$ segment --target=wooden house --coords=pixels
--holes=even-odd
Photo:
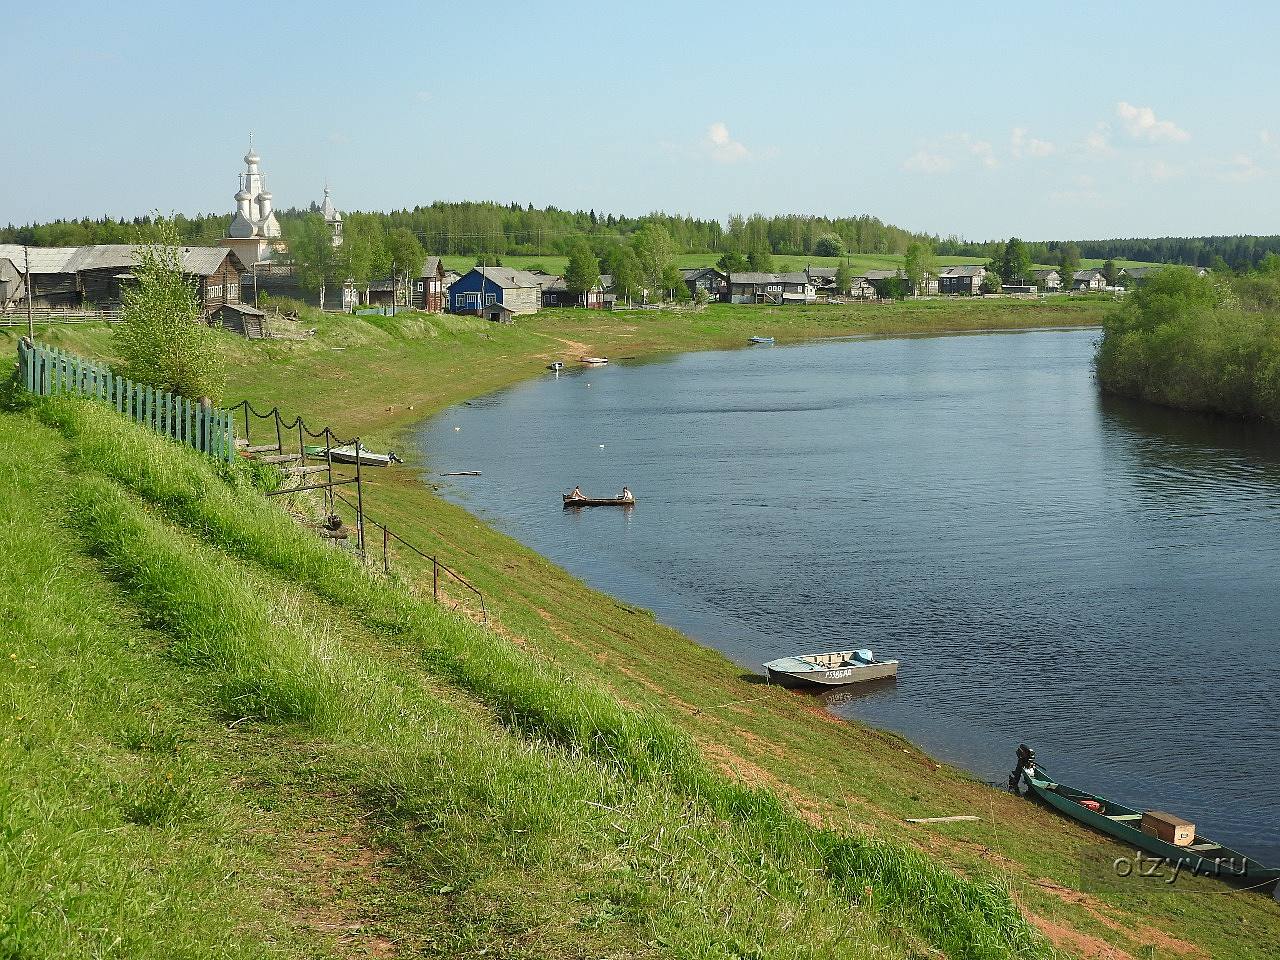
[[[728,278],[729,302],[738,303],[765,303],[774,304],[797,303],[811,303],[816,301],[816,290],[804,272],[796,272],[779,274],[756,272],[731,273]]]
[[[1035,284],[1041,292],[1059,292],[1062,286],[1061,277],[1058,271],[1054,269],[1039,269],[1032,271],[1032,278]]]
[[[603,283],[598,281],[590,290],[580,294],[570,292],[564,277],[546,274],[540,271],[532,273],[541,280],[541,305],[546,308],[557,307],[584,307],[588,309],[607,309],[608,305]]]
[[[541,281],[530,272],[504,267],[475,267],[455,281],[449,288],[449,307],[452,312],[480,314],[483,308],[501,303],[514,315],[537,313],[541,306]]]
[[[725,273],[714,267],[699,267],[680,270],[691,297],[697,298],[698,291],[702,290],[709,301],[716,302],[728,300],[728,277]]]
[[[1073,276],[1072,289],[1077,291],[1090,292],[1102,291],[1108,286],[1104,275],[1100,269],[1093,268],[1077,271]]]
[[[444,285],[445,273],[440,257],[427,257],[420,276],[417,280],[414,301],[416,306],[425,312],[440,313],[445,310],[445,289]]]
[[[969,264],[943,267],[938,276],[939,293],[945,295],[960,295],[971,296],[981,293],[981,285],[987,274],[986,266]]]

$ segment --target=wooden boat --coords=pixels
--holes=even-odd
[[[401,459],[393,452],[377,453],[361,446],[359,452],[359,461],[362,466],[387,466],[393,463],[402,463]],[[356,464],[357,456],[355,445],[343,445],[329,448],[329,458],[336,463]],[[326,448],[321,445],[306,445],[304,449],[308,457],[323,459],[326,454]]]
[[[587,365],[600,366],[607,364],[609,362],[607,358],[599,357],[580,357],[580,362]]]
[[[554,371],[561,371],[564,367],[564,363],[560,361],[555,361],[547,366],[547,369]]]
[[[755,344],[771,344],[775,343],[775,339],[773,337],[753,336],[749,338],[749,342]]]
[[[769,681],[791,686],[837,686],[897,676],[898,660],[876,660],[871,650],[864,649],[779,658],[764,664]]]
[[[1177,845],[1141,829],[1144,812],[1079,788],[1055,782],[1035,760],[1035,753],[1024,744],[1017,750],[1018,762],[1010,777],[1010,788],[1019,793],[1024,785],[1028,793],[1072,819],[1139,850],[1193,873],[1233,880],[1260,889],[1270,886],[1275,896],[1280,900],[1280,868],[1268,867],[1240,852],[1224,846],[1196,833],[1189,844]],[[1169,815],[1148,811],[1145,816],[1164,819]]]
[[[606,506],[617,506],[627,508],[633,507],[636,502],[634,498],[626,499],[620,497],[612,498],[598,498],[576,497],[566,494],[562,496],[564,509],[569,509],[585,507]]]

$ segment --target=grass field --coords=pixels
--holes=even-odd
[[[169,896],[170,926],[195,943],[235,924],[268,934],[284,951],[341,950],[347,935],[477,954],[482,941],[512,956],[788,956],[788,943],[760,938],[786,928],[805,941],[793,955],[857,955],[868,944],[896,955],[1035,955],[997,900],[976,912],[910,855],[1009,890],[1025,915],[1065,953],[1081,956],[1269,958],[1280,954],[1280,907],[1203,881],[1177,895],[1146,888],[1096,895],[1075,891],[1081,859],[1110,849],[1092,835],[930,759],[898,737],[833,719],[799,696],[748,682],[726,659],[586,585],[432,493],[426,463],[380,472],[366,487],[371,512],[465,573],[488,594],[498,630],[532,665],[478,631],[328,568],[243,491],[224,493],[189,464],[124,440],[72,409],[35,424],[27,415],[5,417],[0,449],[7,487],[25,491],[5,517],[9,558],[34,538],[44,552],[7,581],[48,583],[22,610],[33,619],[67,608],[78,618],[59,635],[56,620],[19,649],[9,681],[34,729],[22,750],[51,753],[16,769],[16,811],[49,803],[20,793],[25,784],[64,781],[59,762],[79,749],[96,770],[134,772],[159,782],[152,817],[188,802],[165,793],[167,762],[192,763],[210,799],[209,816],[174,821],[153,852],[156,884],[188,848],[209,853],[188,863],[190,889],[217,889],[207,905]],[[271,402],[379,443],[405,442],[412,423],[452,403],[540,373],[545,362],[590,352],[625,358],[740,344],[751,334],[770,333],[783,342],[839,334],[922,333],[1096,323],[1110,301],[1066,298],[1052,303],[998,300],[776,309],[720,306],[699,313],[551,311],[501,327],[462,317],[318,318],[314,341],[250,343],[227,336],[232,396]],[[829,866],[820,884],[796,849],[761,849],[760,820],[735,818],[746,811],[839,838],[873,838],[889,845],[880,880],[858,886],[857,911]],[[454,785],[429,776],[442,745],[419,740],[420,722],[484,744],[487,752],[449,758],[462,772]],[[44,338],[95,355],[110,353],[101,327],[52,328]],[[133,860],[108,838],[97,840],[89,879],[120,876]],[[235,599],[234,635],[209,633],[208,608],[225,593]],[[954,904],[963,945],[943,937],[923,903]],[[49,535],[33,538],[19,518],[38,512],[55,489]],[[903,818],[978,813],[979,823],[905,825]],[[682,851],[664,845],[687,816],[698,846]],[[340,882],[293,862],[349,864]],[[781,807],[761,806],[724,785],[763,789]],[[565,697],[544,685],[548,670],[584,692]],[[514,859],[500,841],[526,837],[533,860]],[[70,649],[98,651],[75,670],[59,669]],[[473,665],[499,663],[505,686],[489,684]],[[178,727],[179,754],[126,745],[175,742],[168,729]],[[152,928],[140,905],[116,904],[117,913]],[[424,575],[409,555],[395,562],[410,583]],[[608,753],[585,730],[618,729]],[[119,822],[106,785],[97,818]],[[213,882],[231,863],[238,872],[234,892]],[[69,840],[66,832],[32,835],[49,850]],[[567,821],[566,805],[591,817],[587,831]],[[58,704],[83,703],[64,732]],[[144,732],[113,739],[95,731],[137,726]],[[156,735],[137,704],[156,701]],[[647,726],[633,727],[617,701],[637,710]],[[36,869],[25,896],[35,898],[43,875]],[[146,543],[149,552],[131,556],[121,544]],[[584,782],[600,788],[583,811]],[[826,939],[837,928],[862,945]],[[237,829],[267,812],[262,830]],[[474,801],[480,823],[460,816]],[[536,890],[524,876],[547,870]],[[679,895],[656,897],[663,882]]]
[[[838,258],[779,254],[774,257],[775,270],[779,272],[802,271],[807,265],[835,267],[847,259],[855,272],[872,269],[894,269],[903,266],[904,256],[891,254],[853,254],[847,258]],[[567,264],[566,256],[512,254],[486,258],[489,264],[500,258],[504,266],[520,268],[537,268],[553,274],[563,274]],[[682,267],[713,266],[721,256],[716,253],[684,253],[677,256],[677,262]],[[445,268],[465,272],[477,264],[477,256],[443,256]],[[982,258],[940,256],[935,259],[939,265],[948,265],[986,262]],[[1156,265],[1138,261],[1116,260],[1119,267]],[[1085,259],[1081,261],[1082,268],[1101,267],[1104,261]],[[1037,265],[1037,267],[1054,267],[1058,265]]]

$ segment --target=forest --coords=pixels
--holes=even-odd
[[[937,255],[971,257],[978,263],[1002,257],[1005,240],[977,241],[910,231],[868,215],[835,218],[803,214],[732,216],[726,222],[655,212],[638,217],[489,202],[438,202],[399,211],[354,213],[387,234],[402,228],[411,232],[426,252],[444,255],[565,255],[585,240],[602,260],[611,246],[630,240],[645,224],[661,224],[679,252],[716,253],[762,250],[781,255],[904,254],[914,242],[928,243]],[[1059,265],[1068,246],[1077,257],[1193,265],[1240,272],[1258,266],[1267,254],[1280,254],[1280,236],[1227,236],[1025,241],[1031,262]],[[155,217],[130,219],[86,218],[0,228],[0,242],[52,246],[138,242],[155,234]],[[225,234],[231,213],[174,217],[184,244],[213,245]],[[318,211],[315,205],[276,212],[284,227]]]

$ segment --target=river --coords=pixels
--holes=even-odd
[[[432,471],[481,470],[482,476],[447,480],[442,493],[602,590],[641,606],[747,668],[792,652],[865,646],[902,662],[899,680],[827,696],[834,712],[904,734],[934,755],[1002,783],[1020,741],[1031,744],[1054,777],[1129,801],[1181,813],[1214,838],[1280,864],[1280,800],[1270,775],[1280,756],[1280,590],[1280,447],[1272,430],[1100,397],[1090,368],[1096,331],[1073,330],[844,341],[702,353],[545,376],[445,412],[425,425],[419,441]],[[613,495],[626,483],[639,499],[634,510],[560,511],[559,494],[578,484],[590,495]]]

